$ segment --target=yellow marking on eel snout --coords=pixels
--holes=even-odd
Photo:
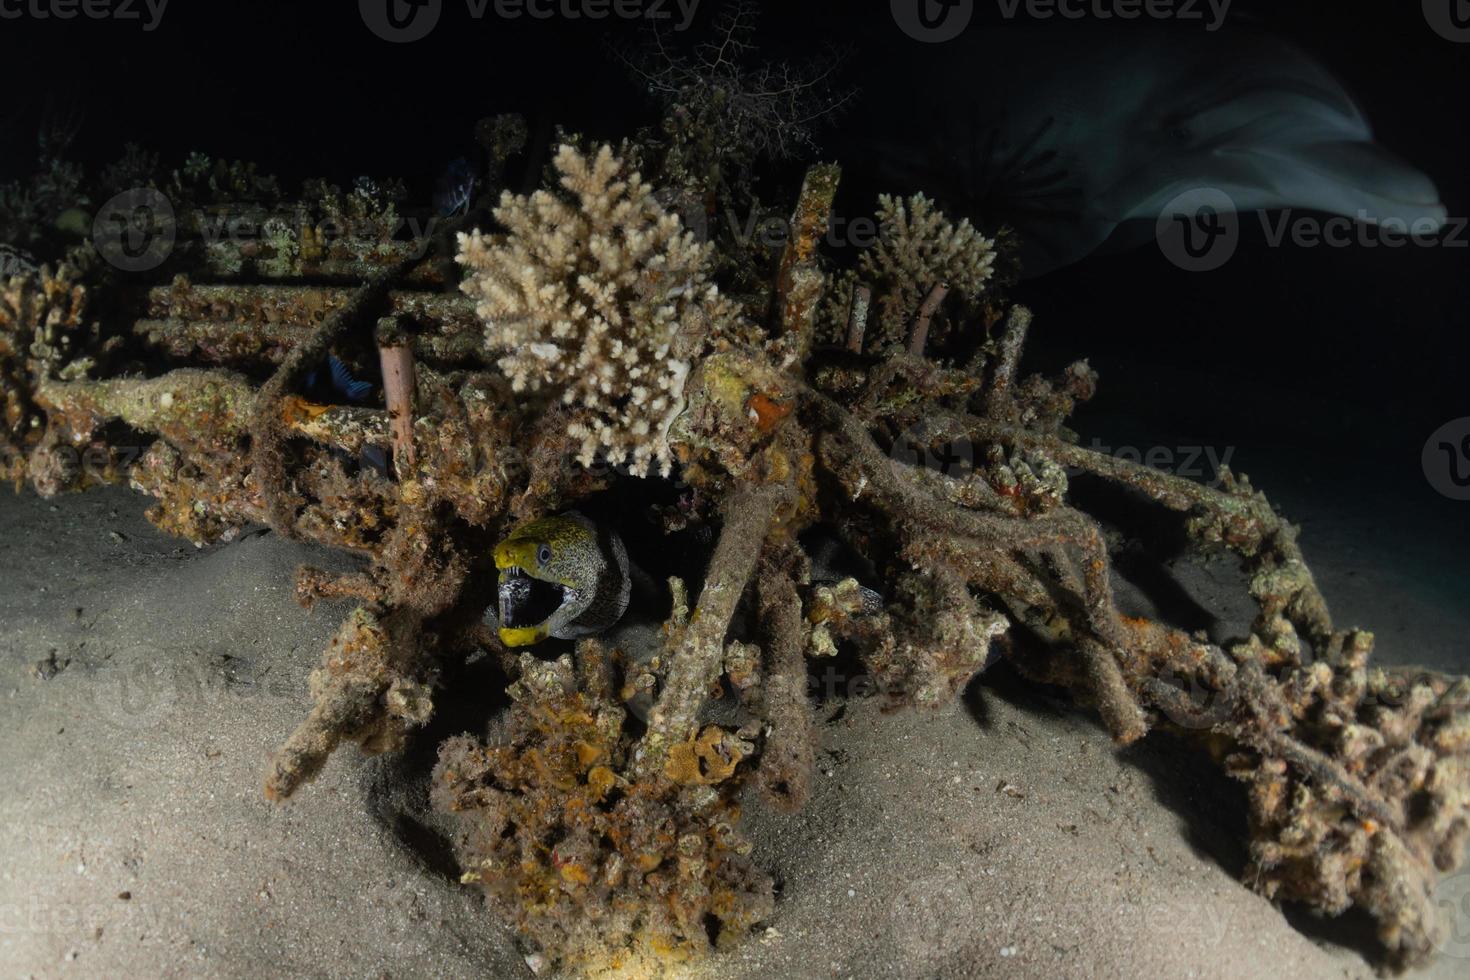
[[[498,630],[501,641],[508,647],[517,647],[534,645],[546,639],[549,635],[544,624],[539,626],[510,628],[502,627]]]
[[[539,542],[527,539],[509,539],[496,546],[494,553],[496,567],[502,570],[512,567],[519,567],[531,574],[536,568],[536,552],[539,546]]]

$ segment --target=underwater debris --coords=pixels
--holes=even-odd
[[[0,241],[12,247],[28,248],[63,247],[84,235],[89,218],[84,210],[91,202],[84,186],[85,176],[81,166],[64,157],[81,128],[82,119],[79,111],[48,106],[38,133],[36,168],[27,179],[10,181],[0,185]]]
[[[170,285],[151,288],[146,298],[148,315],[134,321],[132,332],[150,346],[175,359],[241,366],[275,366],[323,320],[347,302],[352,292],[344,288],[279,284],[242,287],[226,284],[200,284],[181,274]],[[465,365],[486,363],[483,351],[483,324],[474,314],[474,303],[466,297],[423,290],[391,289],[385,300],[390,314],[405,317],[419,328],[405,338],[417,352],[438,362]]]
[[[751,861],[734,800],[751,784],[774,806],[801,806],[821,739],[806,692],[807,658],[854,652],[891,706],[940,706],[1001,655],[1026,677],[1066,687],[1124,744],[1162,727],[1202,742],[1247,789],[1252,888],[1332,916],[1359,907],[1377,921],[1388,968],[1414,967],[1433,955],[1436,876],[1457,867],[1470,840],[1470,680],[1369,666],[1370,634],[1335,627],[1289,526],[1243,476],[1210,488],[1077,446],[1065,421],[1098,385],[1086,361],[1048,378],[1018,371],[1033,316],[995,292],[993,242],[919,198],[882,198],[883,241],[854,267],[832,273],[818,249],[841,171],[832,163],[812,166],[796,196],[792,237],[757,289],[722,291],[716,269],[756,269],[696,240],[654,190],[667,165],[680,192],[691,178],[668,153],[643,179],[629,162],[656,158],[628,145],[556,153],[557,189],[501,197],[498,229],[465,228],[477,208],[414,240],[382,242],[391,194],[321,189],[293,203],[252,169],[192,160],[179,179],[215,203],[229,197],[278,219],[271,237],[247,243],[210,240],[193,197],[181,204],[181,242],[154,279],[126,285],[97,322],[86,299],[102,272],[78,260],[7,281],[0,313],[7,476],[47,494],[118,478],[157,498],[150,520],[197,543],[226,539],[251,522],[368,559],[353,575],[300,572],[297,596],[356,600],[311,679],[312,707],[272,760],[263,788],[276,801],[298,792],[343,743],[374,752],[399,750],[434,711],[446,659],[486,650],[507,670],[513,703],[498,738],[459,737],[441,746],[433,803],[454,818],[465,876],[547,961],[580,970],[686,962],[776,914],[770,879]],[[655,649],[635,658],[583,638],[572,657],[514,659],[482,618],[496,597],[490,559],[524,521],[564,513],[655,468],[682,483],[654,527],[703,530],[713,544],[700,582],[671,580],[672,608]],[[1245,641],[1223,648],[1165,623],[1122,617],[1113,598],[1108,544],[1097,521],[1072,503],[1069,471],[1125,487],[1183,526],[1195,546],[1237,555],[1260,613]],[[383,369],[383,403],[320,404],[305,383],[334,356],[356,372]],[[816,580],[801,533],[820,525],[859,555],[876,579]],[[973,458],[941,472],[921,462],[959,439],[977,448]],[[337,239],[320,234],[321,213],[335,209],[365,224]],[[707,706],[728,688],[743,721],[714,724]],[[129,471],[113,455],[140,440],[147,448]],[[481,136],[516,144],[523,131],[508,123]],[[76,463],[78,446],[103,453],[96,473]],[[453,292],[453,241],[469,300]],[[650,706],[644,727],[629,721],[633,700]],[[391,446],[392,470],[362,460]],[[730,194],[718,179],[700,193]]]
[[[595,640],[582,640],[575,655],[547,664],[523,654],[504,735],[489,746],[462,735],[443,744],[431,789],[434,807],[455,817],[455,844],[465,871],[462,880],[482,888],[494,909],[557,965],[589,975],[620,971],[645,962],[657,968],[686,961],[737,940],[774,911],[773,884],[750,860],[751,843],[738,832],[740,765],[751,746],[712,725],[697,740],[682,744],[665,771],[634,778],[626,767],[636,741],[626,729],[627,711],[615,696],[621,685],[613,660]]]

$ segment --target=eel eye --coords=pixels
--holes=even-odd
[[[552,555],[550,545],[542,543],[539,547],[537,553],[537,559],[540,564],[544,565],[550,562]]]

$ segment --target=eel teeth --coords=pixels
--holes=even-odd
[[[558,583],[531,576],[520,566],[511,565],[501,569],[498,593],[498,609],[502,626],[515,627],[534,625],[546,622],[567,600],[567,589]]]

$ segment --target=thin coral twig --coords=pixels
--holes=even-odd
[[[854,288],[849,313],[846,344],[847,349],[854,353],[862,353],[866,328],[871,304],[871,288],[865,284],[859,284]]]
[[[912,325],[908,343],[908,352],[914,356],[922,356],[926,345],[931,319],[948,294],[950,286],[941,282],[933,285],[922,302]]]
[[[412,347],[406,345],[380,346],[379,352],[384,382],[385,399],[391,419],[395,468],[401,479],[411,472],[417,461],[414,439],[415,363]]]
[[[1031,310],[1019,305],[1013,308],[1004,327],[1000,345],[1000,355],[985,400],[985,410],[988,417],[1000,419],[1011,396],[1011,390],[1032,319]]]

